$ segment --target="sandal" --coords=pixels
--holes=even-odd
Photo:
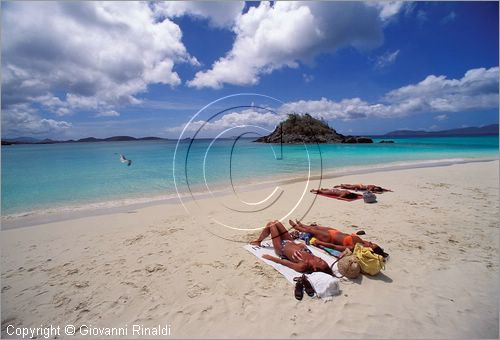
[[[296,283],[294,293],[296,299],[300,301],[301,299],[302,301],[304,290],[304,286],[301,277],[295,277],[294,280]]]
[[[304,286],[305,291],[309,297],[313,297],[315,293],[315,291],[311,284],[308,280],[306,276],[304,275],[302,275],[301,279]]]

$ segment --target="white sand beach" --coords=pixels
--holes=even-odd
[[[233,195],[186,202],[187,211],[179,204],[162,204],[106,215],[80,217],[75,219],[1,231],[1,281],[2,337],[10,337],[6,332],[7,326],[36,327],[43,325],[111,327],[139,324],[146,326],[169,325],[172,338],[290,338],[499,338],[499,161],[489,161],[446,166],[377,172],[327,179],[321,185],[327,187],[342,183],[367,183],[380,185],[395,191],[379,195],[377,204],[366,204],[362,201],[346,202],[313,195],[308,190],[318,183],[296,182],[282,186],[284,193],[270,208],[257,212],[242,212]],[[243,249],[243,245],[259,232],[248,230],[263,227],[268,220],[285,217],[296,203],[297,207],[289,217],[336,227],[347,232],[366,230],[365,238],[381,245],[390,255],[386,268],[378,277],[363,277],[359,283],[341,283],[341,294],[328,302],[306,296],[299,302],[293,296],[293,287],[278,272]],[[242,199],[255,202],[269,196],[272,187],[239,194]],[[247,230],[237,230],[222,226],[215,221],[234,227]]]

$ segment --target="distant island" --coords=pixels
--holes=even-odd
[[[409,130],[400,130],[389,132],[381,137],[432,137],[455,136],[469,136],[492,135],[499,135],[499,124],[492,124],[480,127],[470,127],[437,131]]]
[[[367,137],[347,136],[337,133],[334,129],[330,127],[326,121],[313,118],[312,116],[307,113],[303,115],[295,114],[289,114],[287,119],[279,124],[271,134],[257,139],[255,142],[268,143],[300,144],[305,143],[373,143],[372,139]]]
[[[31,137],[21,137],[13,139],[6,139],[1,141],[1,145],[26,144],[46,144],[69,143],[78,143],[101,142],[105,142],[128,141],[139,141],[162,140],[169,140],[165,138],[155,137],[147,137],[137,138],[129,136],[114,136],[107,138],[101,138],[89,137],[76,140],[64,140],[60,141],[56,140],[48,139],[39,140]]]

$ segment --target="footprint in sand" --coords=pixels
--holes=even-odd
[[[78,273],[80,271],[76,268],[72,269],[67,270],[67,275],[73,275]]]
[[[146,265],[145,269],[148,273],[152,273],[161,271],[165,271],[167,269],[161,264],[151,264],[147,266]]]
[[[193,285],[188,289],[187,296],[190,298],[194,298],[199,296],[208,290],[208,288],[198,283]]]
[[[126,239],[123,243],[128,246],[132,245],[138,242],[143,239],[144,239],[144,235],[143,234],[139,234],[129,239]]]
[[[185,230],[182,228],[177,228],[173,227],[175,228],[170,228],[162,230],[158,229],[151,230],[150,232],[153,233],[157,234],[161,236],[167,236],[177,232],[180,231]]]
[[[52,298],[52,303],[58,308],[69,303],[71,300],[71,299],[59,293],[59,294],[54,295],[53,300]]]
[[[79,282],[74,282],[73,285],[77,288],[85,288],[89,286],[89,282],[87,281],[83,281]]]
[[[125,285],[132,287],[133,288],[138,288],[138,286],[133,282],[127,281],[123,281],[119,283]]]
[[[85,302],[81,302],[73,309],[76,311],[86,311],[84,310],[88,311],[87,307],[87,303]]]
[[[227,266],[222,262],[218,261],[214,261],[214,262],[207,263],[197,262],[194,263],[194,266],[209,266],[214,268],[217,269],[225,268]]]

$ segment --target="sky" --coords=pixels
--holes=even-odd
[[[307,113],[325,120],[340,133],[359,135],[375,135],[401,129],[433,131],[499,123],[499,41],[498,2],[245,2],[55,2],[2,2],[2,139],[24,136],[59,139],[129,135],[137,137],[154,136],[173,138],[191,136],[199,129],[203,130],[200,136],[214,136],[226,129],[247,125],[271,129],[289,113]]]

